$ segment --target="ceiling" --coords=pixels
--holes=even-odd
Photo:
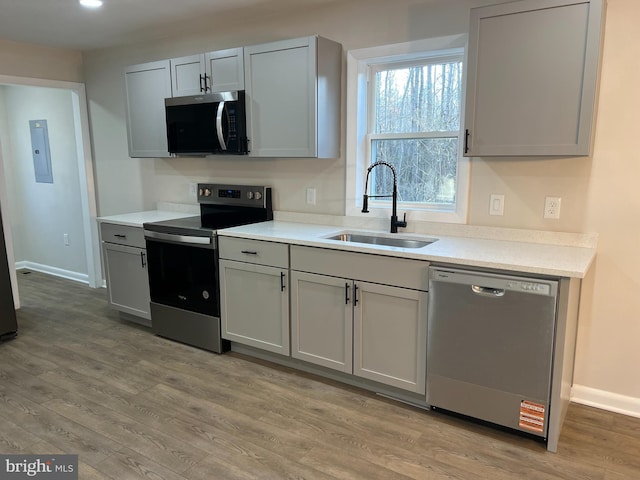
[[[104,0],[104,5],[99,9],[93,10],[80,7],[77,0],[0,0],[0,39],[79,50],[89,50],[163,38],[183,29],[205,28],[207,23],[213,23],[223,16],[226,22],[244,18],[258,18],[262,15],[276,15],[280,12],[295,10],[344,0]]]

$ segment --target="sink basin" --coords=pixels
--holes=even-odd
[[[421,248],[434,242],[436,240],[418,240],[399,237],[391,237],[354,233],[342,233],[327,238],[327,239],[348,242],[368,244],[388,246],[407,248]]]

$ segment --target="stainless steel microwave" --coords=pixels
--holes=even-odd
[[[234,154],[243,155],[248,153],[248,142],[246,134],[245,94],[244,90],[234,92],[222,92],[182,97],[166,98],[165,103],[168,145],[169,153],[177,155],[191,155],[198,156],[214,154]]]

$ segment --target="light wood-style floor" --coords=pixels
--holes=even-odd
[[[18,312],[19,338],[0,345],[0,453],[78,453],[81,479],[285,479],[551,479],[639,480],[640,476],[640,420],[572,404],[561,436],[558,454],[548,453],[539,442],[438,413],[420,410],[314,376],[260,362],[235,354],[216,355],[153,336],[149,330],[123,321],[107,307],[104,292],[36,272],[19,274],[22,309]]]

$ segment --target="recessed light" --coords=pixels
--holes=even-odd
[[[98,8],[102,6],[104,1],[100,0],[79,0],[79,3],[83,6],[89,8]]]

